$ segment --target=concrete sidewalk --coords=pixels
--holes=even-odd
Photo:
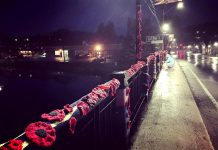
[[[137,133],[135,140],[131,149],[134,150],[178,150],[182,149],[187,150],[210,150],[214,149],[212,145],[208,134],[196,104],[184,75],[177,63],[176,63],[173,69],[166,70],[162,70],[156,83],[154,88],[153,95],[149,104],[148,105],[148,111],[143,115],[144,119],[141,124]]]

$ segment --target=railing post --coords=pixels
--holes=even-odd
[[[128,143],[129,134],[130,130],[128,126],[129,121],[128,108],[126,104],[127,104],[129,99],[129,95],[128,90],[129,90],[128,83],[127,79],[125,75],[125,72],[116,72],[112,74],[112,77],[118,79],[120,82],[120,86],[116,93],[116,113],[115,115],[116,119],[115,136],[116,142],[114,143],[118,146],[115,148],[120,149],[127,149]]]

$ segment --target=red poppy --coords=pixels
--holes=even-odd
[[[67,104],[64,106],[64,110],[68,112],[68,113],[73,111],[73,107],[71,105]]]
[[[22,150],[22,145],[23,141],[14,139],[12,140],[10,140],[8,146],[11,150]]]
[[[0,147],[0,150],[10,150],[8,148],[4,147]]]
[[[92,92],[87,95],[90,99],[91,99],[97,102],[98,100],[99,102],[99,98],[98,95]]]
[[[69,129],[72,134],[76,133],[75,132],[75,129],[77,121],[75,117],[72,117],[69,122]]]
[[[101,87],[97,87],[93,89],[92,92],[96,94],[101,98],[105,99],[108,95],[106,91],[105,90],[100,88]]]
[[[53,146],[51,145],[55,142],[56,138],[56,132],[55,130],[51,125],[44,122],[39,122],[41,121],[33,123],[32,123],[27,126],[25,130],[26,135],[28,139],[39,146],[44,147],[48,147]]]
[[[135,75],[135,70],[131,68],[129,68],[126,72],[128,77],[131,77],[134,73]]]
[[[110,81],[105,83],[105,84],[97,86],[103,89],[107,89],[105,90],[109,89],[110,91],[111,96],[114,96],[116,92],[116,90],[119,86],[120,84],[119,80],[118,80],[114,78]]]
[[[86,103],[82,101],[79,101],[77,104],[77,106],[79,110],[81,115],[84,116],[88,114],[90,110],[89,105]]]
[[[90,93],[85,97],[83,97],[85,98],[81,100],[87,103],[92,107],[94,107],[99,100],[100,100],[98,96],[99,95],[97,95],[94,93]]]
[[[45,113],[41,115],[41,118],[45,119],[49,121],[62,121],[64,119],[65,115],[64,111],[62,110],[57,109],[47,114]]]

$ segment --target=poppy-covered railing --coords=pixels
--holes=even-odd
[[[70,149],[125,149],[127,145],[129,133],[142,104],[142,103],[146,101],[149,92],[160,71],[166,55],[166,51],[159,51],[148,56],[145,61],[139,61],[127,70],[119,72],[114,72],[112,75],[112,80],[96,87],[91,92],[72,104],[67,104],[61,109],[57,109],[48,113],[41,114],[41,121],[31,123],[26,127],[25,132],[20,135],[19,136],[0,145],[0,150],[14,150],[31,149],[29,150],[40,149]]]
[[[121,130],[119,136],[120,143],[122,143],[125,149],[128,144],[129,134],[132,126],[134,123],[137,115],[143,103],[146,102],[149,91],[150,91],[153,84],[156,80],[159,73],[161,69],[167,53],[166,51],[157,51],[157,52],[150,54],[146,59],[146,61],[139,61],[135,64],[131,66],[132,67],[125,71],[116,72],[113,74],[113,78],[117,78],[120,82],[120,86],[118,90],[117,91],[117,104],[116,108],[117,112],[117,128]]]

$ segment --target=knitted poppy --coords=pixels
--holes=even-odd
[[[25,130],[26,135],[28,139],[39,146],[44,147],[49,147],[55,142],[56,138],[56,132],[55,130],[51,125],[44,122],[39,122],[41,121],[33,123],[32,123],[27,126]]]
[[[89,105],[86,103],[82,101],[79,101],[77,104],[77,106],[79,110],[81,115],[84,116],[88,114],[90,110]]]
[[[62,110],[57,109],[47,114],[45,113],[41,115],[41,118],[45,119],[49,121],[62,121],[64,119],[65,115],[64,111]]]
[[[113,96],[116,94],[116,90],[119,86],[120,84],[119,80],[118,80],[114,78],[112,80],[108,82],[103,85],[104,88],[109,88],[110,90],[110,95]]]
[[[91,91],[96,94],[101,98],[105,99],[108,95],[106,91],[105,90],[98,87],[95,88]]]
[[[135,72],[134,69],[131,68],[127,70],[126,73],[128,77],[134,76],[132,75],[136,73]]]
[[[70,112],[72,112],[73,111],[73,107],[71,105],[67,104],[64,106],[64,110],[69,113]]]
[[[96,104],[100,99],[99,99],[98,95],[95,95],[97,94],[90,92],[92,93],[90,93],[83,99],[81,100],[89,104],[89,106],[94,107]]]
[[[8,148],[4,147],[0,147],[0,150],[10,150]]]
[[[20,140],[12,139],[14,140],[10,140],[8,146],[11,150],[22,150],[22,143],[24,143]]]
[[[75,129],[77,121],[75,117],[72,117],[69,122],[69,129],[72,134],[76,133],[75,132]]]
[[[99,102],[99,98],[98,95],[92,92],[87,95],[90,99],[91,99],[97,102],[98,100]]]

